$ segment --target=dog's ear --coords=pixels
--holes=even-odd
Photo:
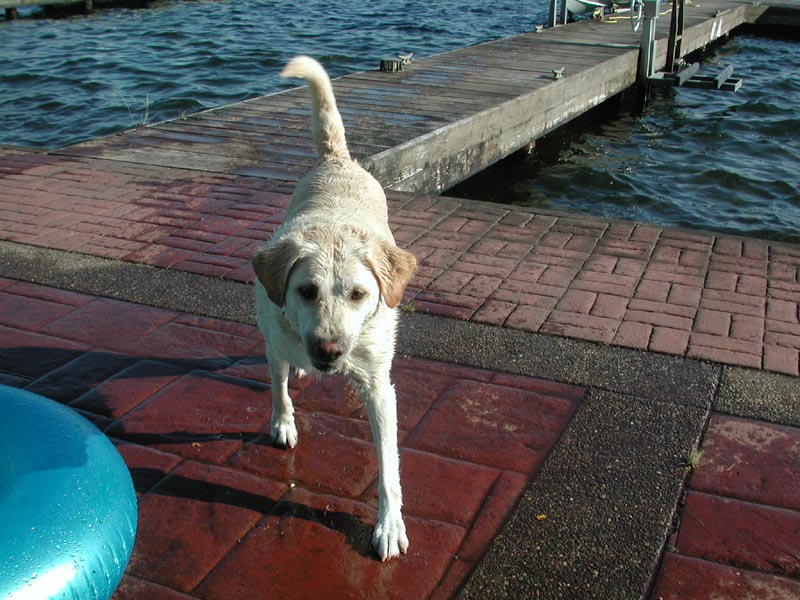
[[[286,295],[286,287],[290,273],[300,256],[300,248],[296,241],[290,238],[283,237],[256,251],[252,258],[252,263],[255,274],[264,287],[270,300],[279,307],[283,307]]]
[[[412,253],[385,242],[379,242],[372,246],[366,256],[366,261],[377,280],[381,294],[388,307],[394,308],[401,302],[404,291],[415,271],[417,264],[416,258]]]

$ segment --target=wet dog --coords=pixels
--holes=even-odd
[[[304,374],[345,374],[366,405],[377,452],[379,471],[379,511],[372,542],[382,561],[407,551],[408,541],[401,512],[402,498],[400,484],[395,391],[389,377],[394,354],[398,305],[417,264],[412,254],[397,247],[389,226],[386,199],[381,185],[349,156],[343,125],[329,77],[321,65],[309,57],[300,56],[291,60],[280,75],[304,79],[310,87],[312,106],[312,128],[319,162],[299,183],[288,205],[285,221],[268,243],[253,255],[258,325],[265,339],[272,382],[271,434],[275,443],[292,449],[299,439],[287,382],[291,367]]]

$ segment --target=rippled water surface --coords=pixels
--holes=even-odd
[[[283,0],[201,0],[190,2],[162,0],[137,9],[116,8],[68,18],[43,19],[39,9],[22,10],[20,20],[0,23],[4,62],[0,75],[0,144],[53,148],[277,91],[291,84],[277,78],[281,65],[290,57],[300,52],[320,57],[334,76],[374,68],[379,58],[409,49],[424,56],[528,30],[545,19],[548,1],[496,0],[490,3],[456,0],[398,0],[389,4],[351,0],[290,2]],[[707,229],[800,242],[800,52],[796,41],[738,35],[703,58],[703,70],[712,71],[732,62],[746,83],[738,94],[683,90],[657,93],[644,108],[630,93],[541,140],[533,153],[519,153],[451,191],[457,195],[664,224]]]
[[[737,94],[684,89],[654,92],[645,106],[634,93],[627,93],[539,141],[532,152],[520,152],[449,191],[453,195],[667,225],[710,230],[800,243],[800,46],[797,42],[752,36],[736,36],[702,58],[701,72],[713,73],[732,63],[745,83]]]

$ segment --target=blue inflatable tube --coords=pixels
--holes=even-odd
[[[69,599],[88,600],[110,598],[122,577],[133,547],[137,520],[137,502],[129,471],[114,446],[98,429],[72,410],[46,398],[18,389],[0,385],[0,598],[19,600]]]

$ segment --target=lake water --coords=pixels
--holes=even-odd
[[[62,19],[43,19],[39,9],[23,9],[20,20],[0,23],[0,43],[5,53],[0,79],[0,143],[51,149],[119,131],[278,91],[292,85],[277,77],[281,66],[294,54],[305,53],[321,58],[333,76],[374,68],[380,58],[408,50],[422,57],[529,30],[546,19],[548,0],[496,0],[492,2],[400,0],[383,4],[351,0],[291,2],[279,0],[200,0],[192,2],[161,0],[138,9],[114,8]],[[680,89],[658,92],[644,105],[630,92],[540,140],[533,152],[517,154],[451,190],[454,195],[675,226],[706,229],[800,243],[800,54],[797,41],[739,35],[703,56],[702,70],[712,72],[732,62],[745,84],[737,94]]]

